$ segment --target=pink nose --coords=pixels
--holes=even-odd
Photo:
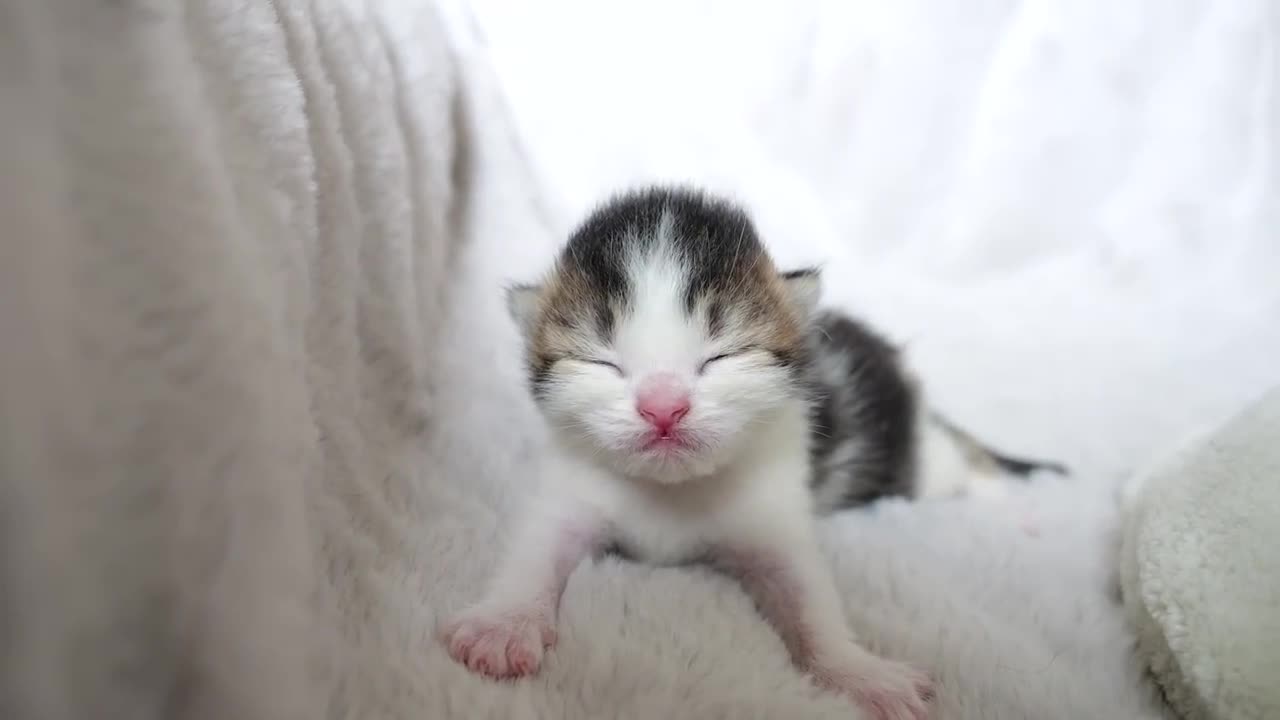
[[[660,434],[667,435],[691,409],[689,394],[677,376],[666,374],[656,374],[644,379],[637,390],[636,401],[636,412],[652,425]]]

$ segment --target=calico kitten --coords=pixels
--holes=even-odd
[[[559,601],[569,575],[583,558],[617,545],[638,561],[659,564],[706,562],[735,577],[782,638],[795,664],[821,685],[850,697],[875,718],[924,718],[932,695],[932,682],[920,670],[871,654],[850,635],[833,579],[816,543],[814,506],[831,510],[891,492],[911,493],[916,397],[890,349],[868,332],[828,314],[813,322],[820,283],[817,271],[779,272],[744,212],[731,204],[688,188],[653,188],[622,195],[597,210],[573,233],[544,282],[510,289],[509,306],[524,338],[530,390],[551,431],[535,495],[482,598],[441,629],[450,655],[473,671],[501,679],[535,674],[546,650],[555,643]]]

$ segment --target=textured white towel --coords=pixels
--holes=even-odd
[[[0,715],[7,718],[292,718],[408,716],[427,706],[422,675],[403,656],[426,657],[430,614],[422,602],[439,570],[410,562],[405,544],[423,531],[414,481],[425,473],[423,439],[448,419],[432,413],[447,285],[477,196],[470,148],[496,144],[473,133],[452,50],[430,3],[270,2],[263,0],[11,0],[0,5],[0,403]]]
[[[1126,500],[1121,576],[1126,608],[1138,634],[1140,650],[1173,706],[1188,720],[1257,720],[1280,717],[1280,546],[1280,391],[1278,387],[1219,429],[1192,442],[1135,481]]]

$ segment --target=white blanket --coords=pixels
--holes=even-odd
[[[437,620],[475,596],[532,477],[526,469],[539,437],[497,291],[500,281],[538,271],[586,198],[640,168],[618,161],[626,125],[581,113],[598,86],[566,82],[584,101],[561,109],[561,129],[614,165],[610,176],[571,173],[587,154],[563,155],[517,92],[514,129],[465,13],[450,4],[443,24],[424,0],[350,2],[13,0],[0,6],[0,293],[0,716],[18,718],[322,718],[851,717],[847,702],[820,693],[789,666],[780,643],[731,584],[707,573],[647,569],[610,560],[581,567],[565,594],[561,642],[539,679],[511,686],[489,683],[456,667],[432,638]],[[1097,241],[1071,252],[1048,242],[1031,254],[977,253],[990,267],[946,279],[989,211],[1055,223],[1098,198],[1070,196],[1047,217],[1032,203],[1066,160],[1029,185],[996,158],[1019,158],[1026,149],[977,144],[967,169],[1009,179],[979,200],[927,273],[911,262],[941,221],[900,233],[911,207],[879,208],[871,177],[896,163],[888,145],[878,163],[813,171],[779,161],[789,150],[824,158],[838,107],[825,107],[797,134],[787,118],[762,118],[814,143],[774,147],[720,124],[722,154],[697,156],[705,176],[773,178],[746,194],[784,260],[829,256],[834,300],[919,336],[917,359],[950,411],[998,443],[1095,469],[1121,468],[1178,418],[1224,412],[1272,367],[1242,346],[1279,347],[1276,327],[1259,322],[1280,305],[1264,270],[1278,250],[1259,239],[1275,168],[1229,162],[1211,184],[1175,185],[1205,169],[1194,161],[1170,176],[1159,161],[1186,136],[1153,118],[1125,137],[1161,130],[1141,157],[1106,177],[1127,177],[1130,201],[1117,202],[1117,232],[1144,227],[1146,208],[1163,202],[1196,218],[1174,257],[1147,266],[1145,245]],[[823,530],[854,627],[878,650],[931,668],[941,681],[938,718],[1159,717],[1109,589],[1108,533],[1114,522],[1110,483],[1082,479],[1022,488],[1005,501],[896,505],[836,519]],[[1267,98],[1213,111],[1240,121],[1243,158],[1275,116]],[[869,140],[933,135],[895,123],[889,112],[859,121]],[[682,158],[693,142],[655,132],[654,158]],[[483,24],[508,79],[513,66],[492,23]],[[917,250],[886,259],[875,247],[911,237]],[[1144,404],[1185,386],[1177,413]],[[1188,384],[1209,361],[1229,382]],[[1067,301],[1110,312],[1070,319]],[[596,49],[625,52],[617,34],[603,33]],[[540,35],[550,47],[592,34]],[[1197,238],[1225,232],[1210,256]],[[669,125],[710,131],[677,112]],[[1204,17],[1173,13],[1187,33]],[[1203,79],[1197,100],[1227,74]]]
[[[481,156],[507,146],[480,130],[443,27],[429,3],[121,0],[17,0],[0,4],[0,293],[0,638],[0,716],[8,718],[196,718],[211,719],[428,717],[444,703],[432,642],[433,591],[450,568],[425,539],[442,537],[445,469],[427,460],[443,456],[439,429],[478,419],[445,411],[435,398],[449,379],[445,317],[462,251],[483,198]],[[524,220],[528,201],[511,195],[500,206]],[[477,454],[458,450],[455,471]]]
[[[1126,608],[1138,635],[1138,649],[1160,682],[1166,699],[1188,720],[1257,720],[1280,717],[1280,576],[1280,524],[1277,520],[1280,498],[1280,391],[1278,387],[1221,427],[1212,430],[1167,457],[1127,487],[1120,575]]]

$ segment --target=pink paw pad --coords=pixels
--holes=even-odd
[[[442,632],[442,640],[452,658],[473,672],[497,679],[526,677],[536,673],[540,666],[544,650],[555,643],[555,631],[548,620],[538,613],[510,612],[489,614],[465,614],[447,625]]]
[[[904,664],[886,661],[881,661],[872,666],[860,668],[856,671],[848,671],[825,674],[824,684],[853,698],[875,720],[927,720],[929,713],[929,706],[935,696],[934,684],[928,676]]]
[[[928,704],[932,698],[932,688],[917,686],[913,691],[905,693],[898,689],[880,688],[868,688],[854,693],[856,700],[878,720],[925,720],[928,716]]]

